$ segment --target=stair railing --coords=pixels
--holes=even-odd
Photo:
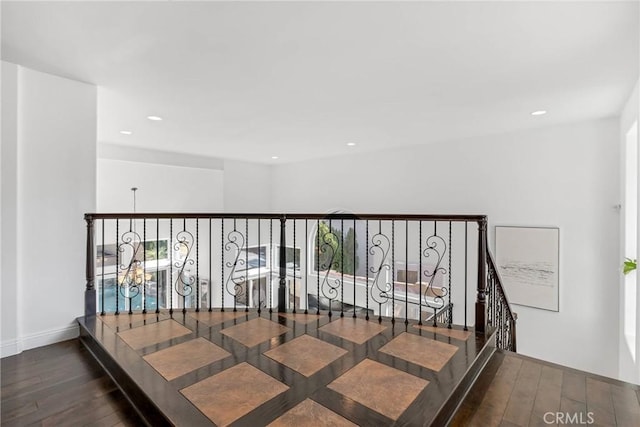
[[[318,313],[322,310],[332,315],[399,320],[449,327],[455,323],[468,329],[467,312],[473,313],[473,305],[468,304],[468,292],[476,281],[475,328],[476,333],[488,333],[497,328],[499,347],[515,350],[515,320],[487,245],[487,217],[482,215],[290,214],[178,213],[92,213],[85,215],[87,227],[85,316],[114,313],[186,310],[269,310]],[[471,266],[471,260],[477,258],[477,266]],[[471,248],[477,243],[475,257]]]
[[[488,257],[487,282],[488,280],[487,291],[488,296],[487,319],[487,324],[491,327],[496,329],[496,347],[505,350],[516,352],[516,328],[517,314],[512,309],[503,286],[503,282],[491,252],[487,250]]]

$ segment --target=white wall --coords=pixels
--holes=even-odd
[[[16,97],[13,103],[3,98],[3,120],[13,114],[17,117],[16,166],[15,177],[9,174],[7,183],[3,167],[3,184],[16,189],[14,224],[7,224],[3,215],[3,227],[16,228],[15,240],[10,241],[3,237],[3,269],[14,269],[15,280],[2,281],[3,295],[17,294],[17,298],[2,299],[2,312],[15,313],[16,319],[3,320],[2,356],[75,336],[78,330],[73,319],[83,313],[85,240],[84,213],[95,209],[96,130],[96,88],[90,85],[34,71],[23,67],[3,64],[3,71],[8,68],[15,70],[15,82],[3,73],[2,82],[4,88],[16,87]],[[12,194],[2,191],[3,208],[12,209]],[[8,251],[15,251],[15,259],[7,255]],[[6,328],[16,328],[7,333]]]
[[[2,309],[0,315],[1,323],[0,336],[2,344],[2,354],[4,355],[6,345],[15,348],[19,334],[18,327],[20,323],[18,319],[18,286],[12,285],[17,283],[17,223],[17,117],[18,67],[14,64],[2,62],[2,79],[1,90],[2,116],[1,177],[1,215],[0,264],[1,284],[0,302]]]
[[[137,196],[137,212],[269,212],[271,208],[271,166],[254,163],[169,152],[128,147],[114,144],[100,143],[98,147],[98,171],[97,188],[98,200],[97,204],[99,212],[132,212],[132,200],[131,187],[138,187]]]
[[[256,212],[260,213],[271,212],[272,206],[271,200],[273,192],[280,191],[272,187],[271,182],[272,166],[233,160],[224,160],[224,208],[226,212]]]
[[[137,187],[136,198],[136,212],[217,212],[223,210],[223,172],[219,170],[185,167],[107,159],[99,159],[97,181],[97,208],[99,212],[133,212],[133,202],[132,187]]]
[[[618,257],[618,168],[618,120],[608,119],[403,149],[311,161],[280,166],[273,170],[273,208],[278,211],[321,212],[337,209],[346,209],[354,212],[391,213],[476,213],[489,215],[489,234],[492,241],[496,225],[559,226],[561,239],[560,309],[558,313],[514,305],[518,316],[518,349],[520,353],[612,377],[618,376],[618,281],[620,261]]]

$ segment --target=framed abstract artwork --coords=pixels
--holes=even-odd
[[[559,227],[539,227],[495,226],[495,247],[496,265],[511,303],[526,306],[559,312]]]

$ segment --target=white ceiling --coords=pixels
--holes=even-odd
[[[271,2],[2,2],[2,59],[47,72],[99,85],[98,141],[269,163],[287,162],[357,151],[375,150],[617,115],[638,77],[639,27],[638,2]],[[532,117],[529,112],[540,109],[549,110],[546,116]],[[160,115],[163,122],[149,122],[147,115]],[[135,132],[129,137],[118,132],[125,129]]]

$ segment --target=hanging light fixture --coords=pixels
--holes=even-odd
[[[126,270],[123,270],[121,274],[118,275],[118,282],[120,285],[125,284],[131,287],[138,287],[144,284],[152,278],[151,274],[145,273],[142,262],[139,258],[139,252],[141,248],[144,252],[144,245],[136,231],[136,221],[133,219],[132,229],[133,235],[137,237],[137,241],[134,240],[133,245],[133,254],[130,262]],[[132,187],[131,190],[133,193],[133,213],[136,214],[136,195],[137,187]]]

